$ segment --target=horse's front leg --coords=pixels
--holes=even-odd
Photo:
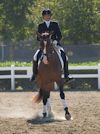
[[[51,111],[49,110],[51,110],[50,100],[49,99],[50,95],[50,91],[44,91],[43,96],[43,117],[47,117],[47,110]]]
[[[65,95],[63,89],[63,85],[57,84],[59,85],[60,95],[61,100],[64,108],[65,114],[65,118],[68,120],[72,119],[71,118],[71,114],[69,113],[67,101],[65,99]]]

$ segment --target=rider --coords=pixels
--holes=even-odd
[[[52,14],[50,9],[46,9],[42,11],[42,15],[44,22],[38,25],[38,33],[42,34],[43,33],[48,32],[52,32],[53,30],[53,35],[51,37],[52,41],[53,39],[53,44],[59,47],[59,45],[61,49],[62,48],[60,51],[61,51],[61,56],[63,60],[64,64],[64,75],[66,82],[68,82],[72,80],[74,78],[69,78],[68,67],[68,59],[66,59],[66,55],[63,49],[61,46],[60,41],[62,37],[61,32],[59,26],[57,22],[51,21],[51,18]],[[42,53],[41,50],[37,50],[34,56],[33,57],[33,74],[31,78],[31,81],[34,81],[38,72],[38,61],[41,56]],[[40,39],[37,35],[37,40],[40,41]]]

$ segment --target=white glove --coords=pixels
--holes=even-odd
[[[57,45],[58,41],[57,43],[57,40],[54,40],[53,43],[55,45]]]

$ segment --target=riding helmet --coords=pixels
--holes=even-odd
[[[42,12],[42,16],[47,15],[52,15],[51,10],[49,9],[44,9]]]

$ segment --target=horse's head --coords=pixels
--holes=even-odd
[[[53,33],[53,32],[50,33],[46,32],[41,34],[39,32],[38,35],[40,39],[40,46],[44,54],[47,54],[52,52],[53,47],[51,37]]]

